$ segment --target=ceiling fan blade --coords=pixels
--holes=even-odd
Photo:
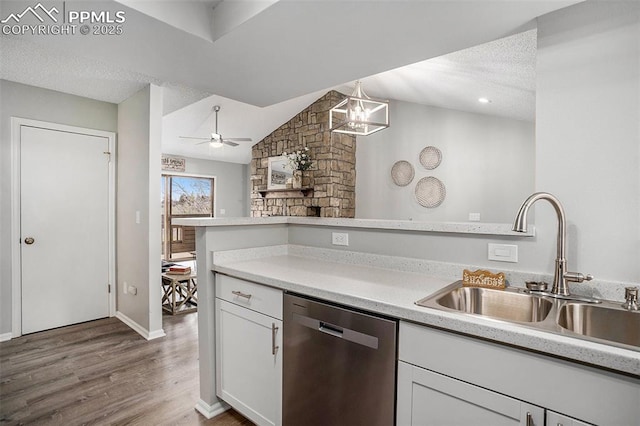
[[[194,145],[198,145],[211,143],[211,140],[207,140],[209,139],[205,140],[202,142],[197,143]]]
[[[237,146],[238,146],[238,144],[234,142],[229,141],[225,139],[223,139],[222,142],[223,144],[234,147]]]
[[[250,142],[253,140],[250,138],[225,138],[225,140],[232,141],[236,141],[243,142],[245,141]]]
[[[179,138],[186,139],[204,140],[208,141],[210,138],[199,137],[195,137],[179,136]]]

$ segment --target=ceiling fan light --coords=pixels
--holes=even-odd
[[[360,81],[356,81],[356,85],[353,93],[330,110],[329,121],[329,125],[332,132],[365,136],[383,129],[389,127],[388,101],[384,101],[373,99],[367,96],[362,89]]]
[[[182,138],[203,140],[196,145],[204,144],[208,143],[210,148],[220,148],[226,145],[232,147],[236,147],[240,145],[232,141],[247,141],[251,142],[253,140],[250,138],[231,138],[223,139],[221,134],[218,131],[218,113],[220,110],[220,106],[216,105],[212,108],[215,113],[215,131],[210,133],[210,138],[191,137],[187,137],[179,136]]]

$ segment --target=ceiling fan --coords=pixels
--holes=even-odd
[[[218,113],[221,108],[219,105],[215,105],[213,109],[215,113],[215,132],[208,138],[196,137],[180,136],[180,138],[187,139],[194,139],[204,141],[195,145],[209,143],[211,147],[218,148],[226,145],[234,147],[240,145],[235,142],[243,142],[245,141],[250,142],[253,140],[250,138],[223,138],[221,134],[218,131]]]

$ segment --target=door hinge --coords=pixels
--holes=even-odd
[[[111,286],[112,285],[108,284],[108,293],[111,293]]]
[[[111,152],[109,151],[105,151],[102,153],[108,155],[109,158],[108,159],[109,163],[111,160]]]

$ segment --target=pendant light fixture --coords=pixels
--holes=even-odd
[[[353,93],[330,110],[329,125],[332,132],[365,136],[389,127],[388,101],[375,100],[367,96],[362,89],[360,81],[356,81]]]

